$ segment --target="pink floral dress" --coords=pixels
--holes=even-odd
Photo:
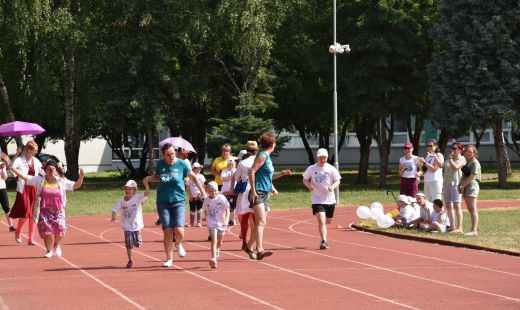
[[[58,182],[50,185],[45,179],[41,192],[40,215],[37,226],[41,238],[52,236],[64,236],[66,230],[65,219],[65,211],[62,198],[62,194]]]

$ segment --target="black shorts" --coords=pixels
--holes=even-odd
[[[231,212],[235,210],[236,208],[236,196],[234,195],[227,195],[225,196],[228,201],[230,205],[230,210]]]
[[[190,200],[189,202],[190,212],[195,212],[202,209],[203,201],[199,199],[200,200]]]
[[[312,208],[313,214],[314,215],[319,212],[325,212],[326,216],[326,218],[333,218],[335,208],[335,204],[312,204]]]
[[[269,203],[270,193],[265,191],[257,190],[257,196],[254,201],[251,202],[251,199],[250,202],[251,203],[249,207],[249,208],[253,208],[256,205],[264,204],[264,210],[267,211],[269,210]]]
[[[3,188],[5,189],[0,189],[0,203],[3,210],[6,214],[10,212],[8,197],[7,189]]]

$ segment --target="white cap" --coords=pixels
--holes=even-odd
[[[192,169],[198,168],[202,168],[203,167],[200,163],[196,162],[194,164],[193,162]]]
[[[397,199],[398,201],[405,202],[407,204],[411,203],[410,202],[410,197],[405,195],[399,195]]]
[[[238,154],[237,156],[239,160],[242,160],[243,158],[247,153],[247,151],[245,150],[241,150]]]
[[[137,184],[134,180],[130,180],[128,181],[127,181],[124,187],[128,187],[137,189]]]
[[[208,188],[216,190],[218,190],[218,184],[214,181],[212,181],[207,184]]]
[[[321,148],[319,149],[318,149],[317,153],[317,157],[323,156],[328,157],[328,151],[326,149],[322,148]]]
[[[419,193],[416,195],[416,199],[418,197],[422,197],[426,198],[425,194],[421,193]]]

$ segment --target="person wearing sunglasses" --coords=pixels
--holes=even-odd
[[[451,152],[448,156],[444,166],[443,177],[443,183],[444,201],[446,208],[449,221],[452,225],[448,228],[448,232],[457,233],[462,233],[462,222],[461,195],[458,190],[458,185],[460,182],[462,175],[461,168],[466,164],[466,160],[462,153],[463,153],[464,145],[459,142],[453,142],[451,146]]]
[[[444,164],[444,157],[439,148],[435,139],[431,139],[427,141],[427,156],[418,158],[422,164],[422,169],[424,173],[424,193],[429,201],[433,201],[436,199],[441,199],[442,195],[443,177],[442,168]]]
[[[400,158],[399,163],[399,174],[401,175],[400,190],[400,194],[412,197],[416,196],[418,192],[418,186],[420,173],[421,164],[418,157],[413,154],[413,144],[409,142],[404,144],[404,156]]]

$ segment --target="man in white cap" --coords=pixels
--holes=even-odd
[[[399,214],[392,218],[396,221],[396,226],[401,226],[408,227],[409,223],[415,220],[420,217],[420,208],[415,202],[417,201],[413,198],[405,195],[399,195],[397,199],[398,203],[399,210]]]
[[[328,154],[327,149],[321,148],[317,152],[317,163],[308,167],[303,175],[303,183],[311,193],[311,199],[313,215],[315,215],[318,223],[318,227],[321,239],[320,249],[326,249],[330,246],[327,240],[327,231],[326,224],[331,224],[335,208],[336,200],[334,193],[334,190],[339,186],[341,177],[337,169],[328,163],[327,164]]]
[[[432,214],[434,210],[432,202],[428,201],[426,195],[422,193],[418,193],[416,196],[416,201],[420,208],[420,216],[416,219],[409,222],[408,224],[410,228],[414,228],[419,227],[421,223],[430,223],[432,218]]]

